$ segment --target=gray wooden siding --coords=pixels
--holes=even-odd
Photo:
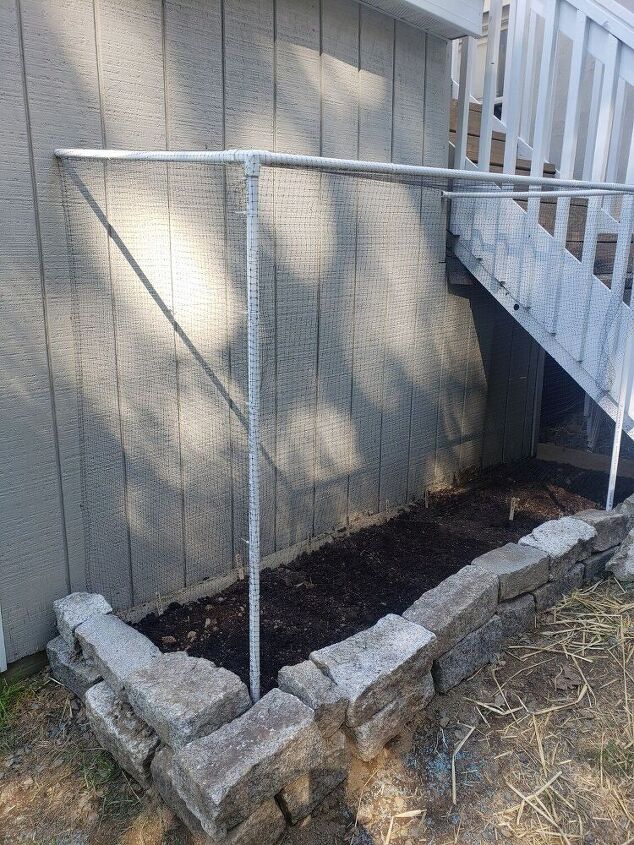
[[[51,152],[57,146],[213,149],[254,146],[296,152],[444,165],[447,159],[449,88],[447,43],[349,0],[64,0],[0,0],[0,255],[3,390],[0,399],[0,600],[9,661],[41,648],[51,630],[51,601],[74,588],[99,590],[122,609],[232,571],[243,563],[246,509],[243,298],[226,281],[244,275],[243,256],[230,248],[237,209],[230,175],[205,173],[205,184],[182,168],[159,166],[148,183],[144,168],[92,167],[87,188],[130,255],[107,235],[98,215],[82,218],[82,236],[90,246],[91,262],[74,269],[91,294],[72,295],[58,169]],[[403,503],[464,469],[520,456],[531,450],[525,409],[532,405],[536,350],[520,330],[479,288],[451,289],[445,281],[443,216],[423,189],[372,183],[342,187],[332,177],[298,173],[302,195],[313,204],[336,197],[344,208],[367,207],[365,251],[359,250],[351,215],[338,217],[334,254],[310,226],[302,242],[285,176],[269,171],[262,176],[262,213],[279,231],[279,244],[263,257],[264,386],[263,549],[268,554],[371,513]],[[397,229],[377,268],[368,247],[383,218],[382,195],[411,225]],[[400,255],[424,247],[429,263],[422,290],[397,284]],[[176,314],[180,330],[158,315],[159,303]],[[334,343],[330,329],[347,322],[351,330]],[[389,313],[406,315],[394,338]],[[195,204],[184,202],[187,191],[197,191]],[[140,220],[152,220],[152,240]]]

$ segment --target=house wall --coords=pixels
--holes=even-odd
[[[0,0],[0,253],[2,390],[0,394],[0,603],[9,662],[40,649],[52,632],[51,601],[74,589],[100,590],[120,609],[164,598],[207,579],[235,576],[245,556],[244,302],[227,281],[243,272],[221,228],[204,228],[210,212],[229,219],[232,188],[213,179],[193,218],[183,204],[190,182],[182,170],[157,169],[149,182],[142,173],[99,169],[90,174],[90,195],[125,242],[123,252],[95,216],[84,215],[81,230],[91,262],[71,281],[59,172],[51,151],[59,146],[214,149],[248,147],[446,166],[449,105],[448,44],[350,0],[138,0]],[[447,286],[444,261],[444,218],[437,208],[383,256],[387,266],[426,233],[427,271],[419,308],[410,310],[412,292],[386,286],[368,272],[361,278],[355,306],[339,299],[323,272],[323,244],[297,257],[302,283],[269,265],[275,284],[263,290],[263,312],[270,330],[265,342],[264,435],[263,549],[267,555],[376,511],[388,510],[451,480],[459,471],[528,454],[537,354],[527,335],[478,287]],[[282,233],[293,217],[276,176],[263,192],[262,213]],[[355,346],[324,343],[334,316],[353,329]],[[302,189],[305,198],[325,189],[305,174]],[[396,336],[388,316],[399,311],[408,322]],[[190,231],[199,233],[195,250],[186,245]],[[357,233],[349,231],[342,240],[344,253]],[[348,408],[343,419],[331,411],[336,404]],[[342,372],[325,386],[322,374]],[[199,267],[215,267],[212,282]],[[399,201],[411,202],[411,187]]]

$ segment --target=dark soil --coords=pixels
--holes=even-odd
[[[278,668],[306,659],[312,650],[331,644],[369,626],[388,612],[401,613],[422,594],[487,550],[519,539],[541,522],[603,503],[608,481],[603,474],[531,460],[518,466],[497,468],[467,486],[431,495],[426,506],[421,502],[382,525],[361,529],[300,557],[287,566],[261,572],[261,656],[262,688],[265,693],[275,685]],[[192,656],[205,657],[248,680],[247,609],[247,584],[240,581],[217,595],[183,605],[172,603],[161,616],[152,613],[139,622],[137,627],[164,651],[186,650]],[[623,478],[617,486],[617,502],[634,492],[634,481]],[[518,499],[513,522],[508,523],[511,497]]]

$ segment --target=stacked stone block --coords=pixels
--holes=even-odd
[[[181,653],[163,654],[148,639],[116,617],[103,597],[84,593],[73,594],[54,604],[60,634],[47,647],[53,677],[85,701],[87,715],[101,745],[143,786],[153,787],[200,840],[208,845],[276,845],[288,827],[306,818],[348,775],[352,753],[364,761],[371,760],[414,719],[421,714],[435,693],[443,694],[496,658],[505,640],[534,626],[536,612],[555,604],[561,596],[601,576],[606,566],[624,581],[634,580],[634,501],[633,497],[612,513],[590,510],[545,523],[519,541],[486,553],[421,597],[400,616],[390,613],[367,630],[311,654],[309,660],[280,669],[277,687],[253,706],[246,687],[236,675],[208,661]]]

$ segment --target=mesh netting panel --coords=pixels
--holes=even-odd
[[[451,482],[462,469],[483,465],[483,429],[514,412],[520,421],[517,457],[527,453],[532,402],[526,374],[516,397],[508,390],[497,414],[488,406],[490,386],[508,349],[495,346],[496,306],[479,286],[448,287],[445,261],[447,210],[443,190],[480,190],[483,196],[451,200],[451,227],[472,268],[503,283],[505,296],[550,333],[608,392],[614,384],[623,298],[610,291],[615,252],[599,251],[603,269],[575,248],[574,232],[599,215],[603,198],[567,201],[526,202],[496,197],[500,189],[476,183],[451,186],[446,179],[386,177],[295,168],[261,167],[259,182],[261,403],[260,496],[261,552],[265,556],[422,496],[428,488]],[[245,182],[242,166],[132,162],[82,163],[62,163],[63,194],[72,259],[74,336],[80,418],[80,486],[89,588],[107,593],[122,605],[142,602],[194,583],[244,570],[248,551],[246,225]]]

